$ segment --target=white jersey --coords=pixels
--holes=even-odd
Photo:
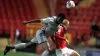
[[[58,26],[55,21],[56,21],[56,16],[52,16],[54,17],[49,17],[42,19],[41,18],[41,23],[45,24],[44,25],[44,27],[43,27],[36,32],[36,34],[31,41],[31,42],[38,43],[42,43],[48,41],[47,37],[54,35],[54,34],[58,28]]]
[[[45,25],[42,29],[45,31],[46,35],[46,36],[50,36],[54,34],[54,31],[55,33],[58,28],[58,26],[55,21],[56,21],[56,16],[52,16],[54,17],[49,17],[42,19],[41,18],[41,22]]]

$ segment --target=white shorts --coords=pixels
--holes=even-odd
[[[43,29],[42,31],[41,29],[37,31],[35,37],[34,36],[32,40],[31,41],[31,42],[40,44],[41,43],[48,41],[47,38],[44,34]]]
[[[59,56],[70,56],[72,54],[73,50],[66,47],[62,49],[56,49],[56,55]]]

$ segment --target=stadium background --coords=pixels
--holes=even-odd
[[[0,55],[1,56],[4,54],[2,53],[6,45],[13,45],[22,42],[27,42],[32,39],[32,38],[37,30],[38,29],[42,26],[40,23],[30,24],[24,25],[20,24],[24,21],[35,19],[45,18],[46,17],[56,15],[59,13],[64,13],[66,17],[70,22],[70,24],[68,28],[68,30],[65,36],[69,41],[70,42],[69,47],[74,49],[79,52],[81,56],[99,56],[100,54],[100,29],[99,31],[100,25],[100,1],[98,0],[72,0],[75,2],[76,6],[75,8],[69,9],[66,8],[66,1],[68,0],[0,0],[0,52],[1,50]],[[27,48],[23,50],[14,50],[9,53],[8,56],[22,56],[23,54],[30,56],[37,56],[34,54],[41,54],[43,50],[43,49],[40,45],[36,44],[34,44],[32,48]],[[94,27],[94,24],[95,22],[97,27]],[[51,41],[50,38],[49,40]],[[26,53],[21,53],[24,52]]]

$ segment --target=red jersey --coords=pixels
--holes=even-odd
[[[62,48],[66,47],[66,38],[64,36],[65,30],[63,26],[61,25],[59,25],[59,29],[56,31],[55,36],[52,36],[55,38],[56,48],[60,49],[58,48]]]

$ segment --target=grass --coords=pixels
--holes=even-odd
[[[9,54],[8,52],[6,56],[41,56],[36,54],[31,53],[19,52],[14,52],[16,53],[12,52],[9,52]],[[0,56],[4,56],[2,51],[1,53],[0,51]]]
[[[20,52],[9,52],[5,55],[8,56],[41,56],[41,55],[33,53]],[[52,51],[49,56],[56,56],[54,51]],[[2,51],[0,51],[0,56],[4,56]]]

